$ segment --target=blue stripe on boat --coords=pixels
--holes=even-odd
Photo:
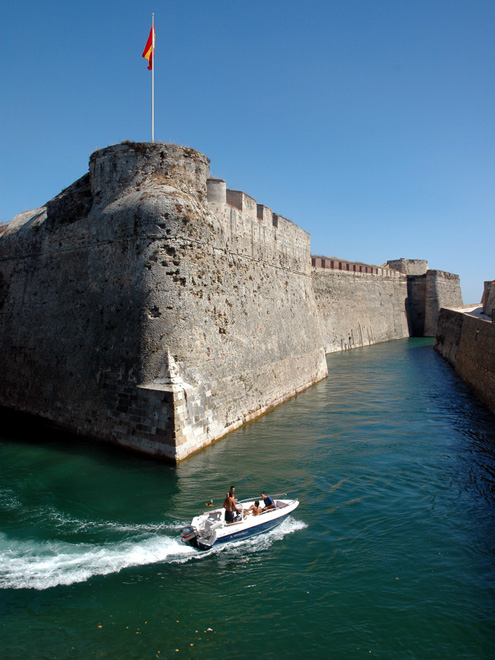
[[[291,512],[287,514],[254,527],[237,531],[217,539],[212,546],[203,544],[199,538],[197,540],[198,547],[203,550],[207,550],[214,546],[225,542],[242,540],[253,537],[274,528],[280,524],[289,516]]]

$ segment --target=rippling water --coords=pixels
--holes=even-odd
[[[3,660],[21,658],[199,658],[353,658],[492,658],[495,639],[495,417],[486,411],[425,340],[403,340],[328,356],[330,378],[175,468],[108,448],[82,444],[66,448],[59,438],[43,444],[4,437],[0,443],[0,656]],[[218,505],[232,482],[240,499],[264,490],[299,495],[301,506],[281,527],[262,537],[202,553],[178,543],[179,529],[212,498]]]

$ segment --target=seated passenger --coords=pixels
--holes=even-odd
[[[276,509],[276,506],[274,500],[264,492],[263,493],[262,491],[261,496],[264,500],[265,508],[264,506],[263,512]]]
[[[245,510],[245,514],[249,514],[251,511],[253,515],[259,515],[262,511],[261,507],[259,505],[259,500],[256,500],[253,506],[252,506]]]

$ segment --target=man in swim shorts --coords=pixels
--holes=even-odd
[[[226,510],[225,519],[226,523],[230,523],[234,522],[235,513],[240,513],[240,509],[238,509],[235,503],[235,498],[233,492],[229,491],[226,496],[223,506]]]

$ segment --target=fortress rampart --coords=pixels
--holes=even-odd
[[[488,316],[484,317],[481,313],[482,307],[463,308],[441,308],[439,315],[434,348],[447,361],[481,401],[495,414],[495,325]]]
[[[328,375],[324,353],[411,335],[411,313],[421,314],[424,331],[428,304],[439,305],[444,279],[454,292],[458,277],[431,271],[411,276],[388,267],[374,267],[378,272],[312,266],[309,234],[241,191],[228,190],[224,180],[209,177],[209,159],[193,149],[164,144],[124,143],[93,153],[88,173],[41,208],[16,216],[0,236],[0,359],[4,370],[0,386],[0,405],[45,419],[69,431],[112,442],[177,462]],[[427,294],[428,273],[435,284]]]
[[[325,269],[338,270],[344,272],[356,274],[369,274],[387,277],[388,278],[394,277],[398,279],[402,276],[399,271],[385,266],[380,266],[365,264],[358,262],[352,262],[334,257],[312,256],[312,267],[320,269]]]
[[[326,353],[412,336],[435,336],[437,318],[440,308],[447,305],[457,305],[462,304],[459,276],[437,270],[430,270],[426,260],[411,260],[410,266],[407,259],[388,261],[386,266],[376,266],[325,257],[312,257],[314,288],[322,323],[322,332]]]
[[[316,270],[312,273],[316,299],[321,319],[322,336],[326,353],[334,352],[410,336],[406,306],[407,294],[407,282],[405,277],[398,277],[394,274],[389,277],[335,270]]]
[[[310,276],[310,235],[289,220],[273,212],[267,207],[256,202],[252,197],[241,191],[228,190],[224,181],[220,179],[208,179],[208,206],[219,222],[226,250],[250,259],[260,260],[276,268],[288,269]]]

